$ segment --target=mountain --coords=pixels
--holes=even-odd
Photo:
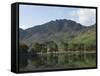
[[[41,25],[38,25],[34,27],[29,28],[25,30],[24,30],[20,28],[19,32],[20,34],[20,42],[23,42],[28,45],[32,44],[34,42],[38,42],[40,43],[48,41],[53,41],[57,43],[58,45],[62,42],[67,42],[77,40],[83,33],[84,35],[88,33],[88,31],[96,27],[95,26],[95,25],[88,27],[86,27],[74,21],[65,19],[58,19],[60,20],[51,21]]]
[[[19,31],[19,35],[21,41],[27,34],[27,31],[20,28]]]
[[[92,26],[88,28],[88,30],[83,33],[81,31],[79,35],[78,33],[78,36],[74,38],[71,42],[74,43],[83,43],[87,45],[94,44],[96,45],[96,29],[95,25],[92,25]]]
[[[44,32],[50,33],[63,32],[69,32],[81,30],[83,27],[82,25],[77,23],[74,21],[64,19],[62,20],[57,20],[48,22],[42,25],[39,25],[32,28],[27,29],[26,31],[30,33],[30,34],[39,33],[46,33]]]

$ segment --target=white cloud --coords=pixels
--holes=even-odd
[[[78,23],[79,23],[78,18],[78,11],[76,10],[74,10],[72,11],[66,15],[66,19],[72,20],[77,22]]]
[[[78,17],[79,21],[78,19],[79,23],[80,23],[86,26],[89,26],[95,24],[96,20],[95,22],[96,18],[95,20],[96,16],[95,18],[96,14],[96,10],[94,9],[80,9],[77,11],[78,15],[79,19]]]

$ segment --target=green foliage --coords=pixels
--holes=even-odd
[[[35,52],[45,52],[49,51],[50,52],[54,51],[58,51],[58,47],[56,43],[52,41],[47,41],[49,42],[40,43],[42,44],[38,43],[34,43],[33,48]]]
[[[19,65],[20,67],[24,67],[27,66],[28,62],[27,64],[28,53],[27,49],[28,51],[28,46],[24,44],[20,44],[19,47],[19,58],[20,56],[19,61]]]
[[[86,32],[82,34],[81,33],[71,41],[70,40],[70,44],[77,44],[79,46],[79,50],[92,50],[90,51],[95,50],[96,50],[96,36],[95,29],[90,29],[92,30],[89,30]]]
[[[68,51],[69,50],[68,43],[66,43],[62,42],[63,48],[62,50],[64,51]]]
[[[37,43],[35,43],[33,47],[34,49],[34,51],[39,52],[41,52],[42,46],[41,44]]]
[[[86,51],[95,51],[96,50],[96,32],[95,32],[95,28],[91,28],[91,29],[89,29],[88,31],[85,32],[81,32],[77,34],[77,36],[74,37],[69,36],[70,40],[68,41],[68,39],[65,40],[65,41],[61,41],[60,47],[61,49],[60,50],[62,50],[62,51],[82,51],[83,50],[83,51],[86,50]],[[64,45],[62,46],[62,45]],[[68,35],[68,34],[67,34]],[[68,38],[68,37],[67,38]]]
[[[53,41],[48,41],[50,42],[46,42],[47,51],[51,52],[56,51],[58,51],[58,47],[56,43]]]

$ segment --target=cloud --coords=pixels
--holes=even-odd
[[[96,10],[94,9],[80,9],[77,11],[78,17],[78,19],[79,23],[84,24],[82,25],[89,26],[95,24],[96,20],[95,22],[96,18],[95,20],[96,16],[95,18],[96,14]]]
[[[67,12],[66,19],[67,19],[75,21],[78,23],[79,23],[78,19],[79,21],[78,16],[78,11],[76,9],[72,11],[71,10],[68,14]]]

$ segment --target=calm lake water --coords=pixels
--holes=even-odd
[[[96,65],[96,54],[93,50],[93,52],[89,52],[85,51],[87,52],[81,52],[77,51],[75,52],[63,52],[65,53],[61,52],[63,53],[59,52],[55,52],[43,53],[37,53],[32,56],[32,57],[27,60],[28,64],[26,67],[19,69],[22,71],[28,71],[26,70],[30,71],[35,70],[39,70],[43,69],[41,70],[45,69],[43,70],[48,69],[63,69],[78,68],[82,68],[91,67],[95,67]]]

